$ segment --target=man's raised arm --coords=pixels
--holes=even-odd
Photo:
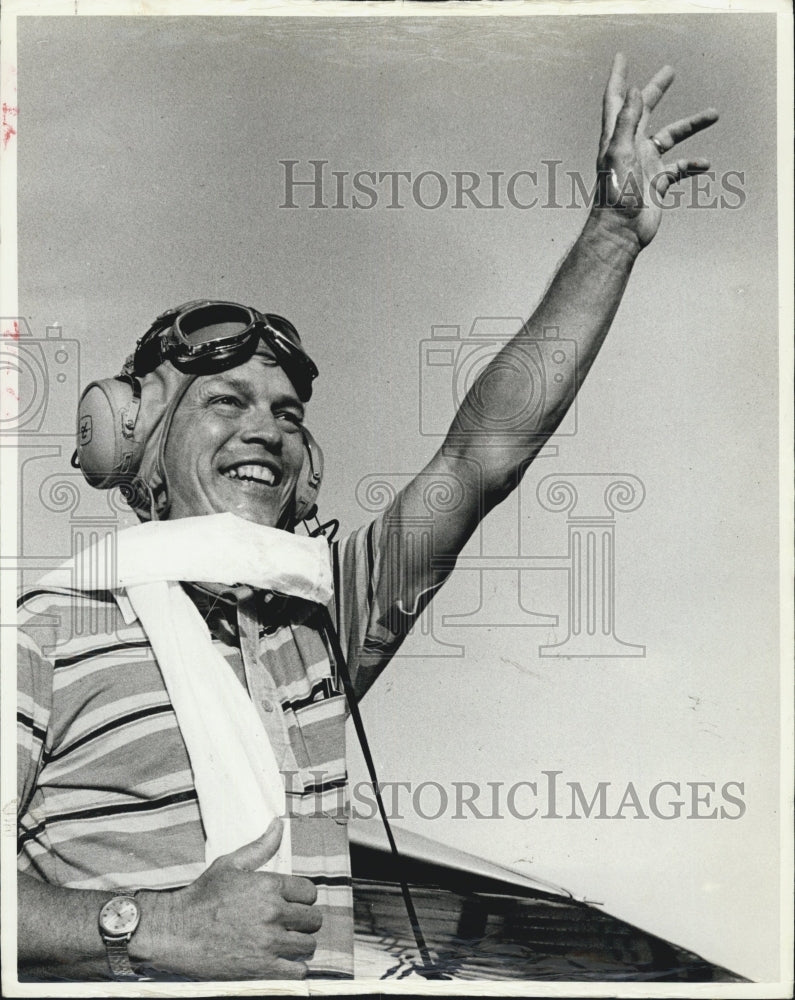
[[[713,124],[719,115],[709,109],[648,134],[648,118],[674,79],[670,66],[660,70],[642,91],[627,87],[625,59],[616,55],[604,95],[602,130],[597,165],[597,198],[580,236],[566,256],[536,311],[479,375],[457,412],[445,442],[418,479],[402,492],[398,516],[411,517],[421,509],[429,477],[455,478],[460,485],[460,502],[434,517],[434,568],[426,567],[424,585],[441,580],[482,517],[514,489],[540,448],[559,425],[595,359],[616,312],[638,253],[653,239],[661,221],[661,202],[671,184],[709,169],[708,159],[667,159],[666,155],[681,141]],[[540,375],[534,351],[546,327],[556,327],[565,338],[576,343],[576,352],[546,374],[542,393],[534,382]],[[543,398],[542,413],[526,418],[530,398]]]

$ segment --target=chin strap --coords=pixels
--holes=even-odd
[[[432,960],[421,928],[407,882],[403,875],[404,862],[399,852],[386,812],[381,793],[376,771],[354,689],[335,626],[328,608],[323,605],[322,610],[325,631],[337,666],[337,670],[347,698],[356,731],[373,787],[381,819],[386,833],[411,927],[423,965],[414,965],[415,971],[426,979],[447,980],[453,978],[443,972]]]

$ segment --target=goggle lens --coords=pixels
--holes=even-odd
[[[252,326],[254,318],[248,310],[232,310],[228,307],[209,306],[202,308],[196,308],[176,318],[175,327],[179,335],[192,346],[205,344],[238,337]]]

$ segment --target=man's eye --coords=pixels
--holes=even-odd
[[[291,411],[281,411],[276,414],[277,418],[281,419],[296,427],[301,427],[303,423],[303,417],[298,413]]]
[[[231,395],[216,396],[212,401],[213,403],[224,406],[229,406],[238,408],[242,408],[243,404],[242,400],[238,397]]]

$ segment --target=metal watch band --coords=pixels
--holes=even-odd
[[[107,959],[111,974],[115,980],[128,982],[147,981],[148,977],[136,974],[130,962],[128,944],[132,936],[132,932],[119,937],[115,937],[104,932],[100,925],[100,934],[105,945]],[[135,900],[137,893],[129,891],[119,891],[115,896],[127,896]]]
[[[135,973],[130,962],[128,948],[128,938],[113,940],[106,937],[105,942],[107,958],[111,973],[114,979],[122,981],[139,981],[145,978]]]

